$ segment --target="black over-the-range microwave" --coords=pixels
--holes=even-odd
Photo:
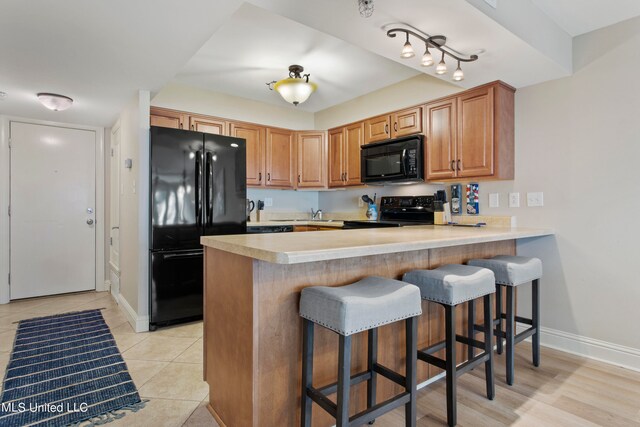
[[[423,169],[423,135],[413,135],[369,144],[361,146],[361,171],[363,183],[376,183],[385,184],[419,182],[424,180]]]

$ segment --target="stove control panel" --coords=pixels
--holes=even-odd
[[[397,196],[381,197],[381,210],[389,210],[402,208],[414,210],[415,209],[423,209],[432,210],[434,206],[435,197],[431,195],[429,196]]]

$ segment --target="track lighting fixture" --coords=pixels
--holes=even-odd
[[[439,75],[447,74],[447,66],[445,62],[445,55],[449,56],[457,61],[457,67],[451,78],[455,81],[460,81],[464,79],[464,74],[461,68],[460,62],[472,62],[478,60],[478,55],[464,55],[445,45],[447,38],[443,35],[437,35],[431,36],[408,29],[402,28],[392,28],[387,31],[387,37],[396,37],[397,33],[405,33],[406,39],[401,54],[401,58],[411,58],[415,56],[415,53],[409,39],[409,34],[425,43],[425,51],[421,59],[421,66],[428,67],[434,65],[433,57],[429,50],[431,47],[439,50],[442,54],[440,62],[437,64],[435,72]]]

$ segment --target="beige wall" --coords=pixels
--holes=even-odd
[[[328,129],[359,120],[411,106],[464,90],[464,89],[442,80],[422,74],[375,91],[330,108],[315,113],[315,123],[316,129]]]
[[[121,141],[121,157],[123,164],[125,159],[132,159],[133,166],[130,170],[121,166],[121,180],[122,192],[120,200],[120,293],[137,317],[140,323],[144,323],[144,317],[148,315],[148,272],[148,170],[149,156],[148,152],[149,106],[149,92],[140,90],[122,112],[119,118]]]
[[[628,347],[618,352],[627,352],[640,370],[640,334],[638,330],[640,291],[637,266],[639,257],[640,222],[636,218],[640,209],[640,198],[636,195],[640,174],[638,164],[640,157],[640,82],[634,74],[640,67],[640,19],[632,20],[574,39],[574,76],[522,89],[516,93],[516,175],[513,181],[481,184],[484,203],[489,192],[499,192],[504,207],[508,191],[520,192],[522,208],[483,209],[485,214],[502,213],[517,215],[519,225],[554,228],[558,233],[555,239],[540,239],[521,243],[518,252],[542,257],[545,271],[542,289],[542,323],[551,330],[543,340],[568,349],[598,355],[598,350],[583,343],[575,343],[576,336],[561,337],[554,330]],[[525,207],[527,191],[544,191],[544,207]]]
[[[281,107],[257,101],[175,83],[170,83],[161,90],[153,99],[151,103],[154,106],[174,109],[231,119],[256,123],[269,126],[282,127],[297,130],[314,130],[314,117],[312,113],[285,107]]]

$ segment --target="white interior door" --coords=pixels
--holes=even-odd
[[[93,131],[15,122],[11,122],[10,129],[11,146],[10,249],[11,299],[15,299],[80,291],[95,289],[96,248],[95,217],[95,163],[96,135]]]

